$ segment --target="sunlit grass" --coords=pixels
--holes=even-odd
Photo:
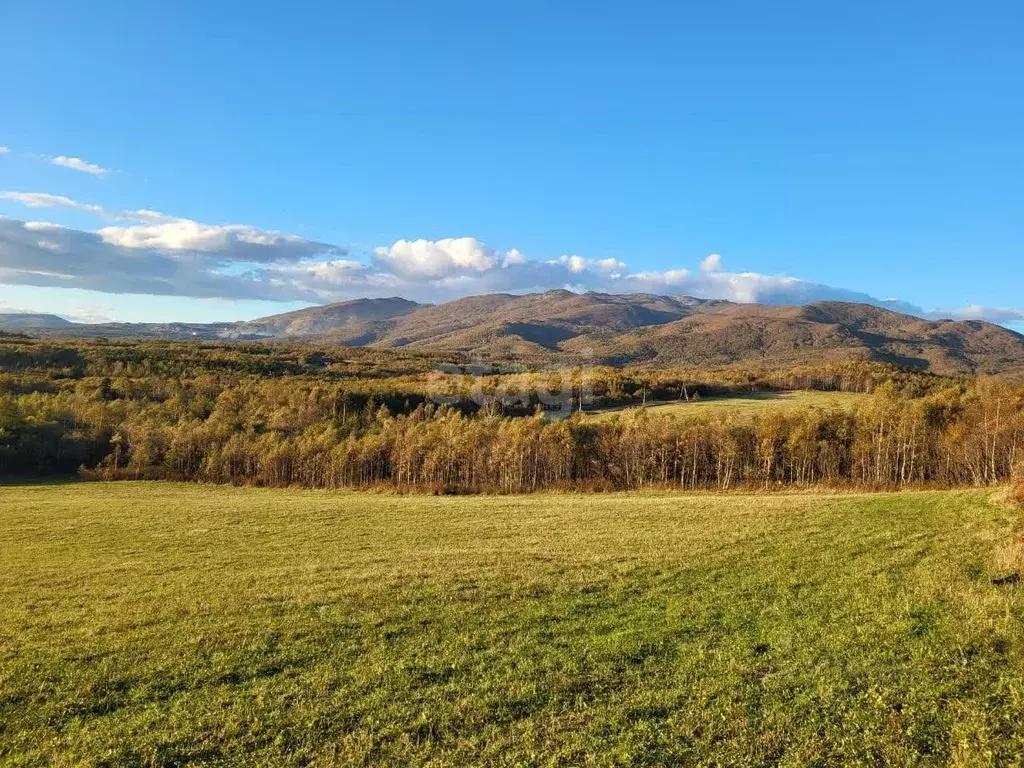
[[[1018,512],[989,502],[987,492],[812,496],[536,495],[525,497],[434,497],[244,489],[149,483],[0,486],[0,763],[7,765],[184,765],[210,762],[268,765],[670,765],[1008,764],[1024,753],[1024,589],[993,586],[990,580],[1021,564],[1012,543]]]
[[[811,391],[792,391],[788,392],[760,392],[737,396],[696,398],[689,401],[683,400],[667,402],[650,402],[646,405],[635,405],[593,410],[588,414],[591,418],[605,420],[625,411],[645,407],[651,414],[680,416],[699,415],[723,411],[744,415],[756,415],[770,410],[787,411],[807,407],[815,407],[825,409],[851,409],[865,396],[858,393]]]

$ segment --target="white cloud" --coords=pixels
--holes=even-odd
[[[24,223],[25,229],[31,231],[44,231],[56,229],[64,229],[63,225],[48,222],[38,221],[29,221]]]
[[[98,164],[90,162],[78,157],[63,155],[54,156],[32,152],[21,152],[20,154],[25,157],[46,162],[53,165],[92,175],[103,176],[112,171]],[[0,145],[0,155],[11,153],[12,151],[9,147]]]
[[[639,285],[663,292],[668,288],[674,289],[690,280],[690,271],[684,268],[664,271],[644,271],[627,274],[624,278]]]
[[[84,212],[107,219],[138,222],[130,225],[109,226],[98,229],[95,233],[103,242],[125,249],[148,249],[156,251],[214,255],[216,263],[239,262],[268,263],[297,261],[314,257],[343,255],[345,250],[329,244],[313,241],[301,237],[244,225],[211,225],[171,216],[147,209],[112,211],[98,205],[83,203],[60,195],[32,192],[0,192],[0,199],[8,199],[33,208],[60,208]],[[44,222],[25,222],[26,229],[54,228],[60,226]]]
[[[108,292],[182,296],[317,301],[334,290],[339,278],[326,279],[346,250],[293,235],[241,225],[208,225],[147,210],[115,212],[60,196],[43,193],[0,192],[0,198],[12,200],[33,208],[61,208],[86,212],[103,217],[144,222],[126,226],[110,226],[91,232],[44,222],[24,222],[0,218],[0,282],[17,285],[70,286]],[[287,267],[302,262],[305,270],[293,271]],[[314,268],[318,263],[324,265],[318,273]]]
[[[220,254],[226,259],[261,262],[292,261],[320,254],[341,252],[336,246],[311,241],[300,237],[243,225],[208,225],[185,219],[176,219],[157,224],[129,226],[113,226],[101,228],[97,232],[104,242],[125,248]]]
[[[105,323],[114,322],[114,317],[116,314],[116,308],[109,305],[95,305],[87,304],[73,308],[62,316],[74,322],[85,323]]]
[[[494,250],[471,236],[430,241],[423,239],[413,241],[399,240],[389,247],[379,247],[374,250],[374,262],[401,275],[416,278],[439,279],[466,272],[484,272],[496,268],[502,261]]]
[[[669,270],[663,273],[664,278],[668,284],[677,286],[682,284],[689,278],[690,274],[689,270],[684,268],[680,269]]]
[[[167,215],[156,211],[145,209],[138,209],[129,211],[122,211],[116,217],[127,220],[132,220],[144,223],[155,224],[177,221],[181,221],[180,218]]]
[[[45,193],[0,191],[0,199],[10,200],[32,208],[61,208],[79,211],[106,217],[110,214],[101,206],[83,203],[76,201],[64,196]]]
[[[506,253],[502,263],[502,267],[505,268],[516,265],[524,264],[528,262],[528,258],[523,252],[515,248],[513,248],[506,252]]]
[[[928,317],[934,319],[977,320],[1000,324],[1015,324],[1024,323],[1024,309],[1018,309],[994,307],[986,307],[979,305],[969,305],[958,309],[936,310],[927,313]]]
[[[712,253],[702,260],[700,264],[701,270],[706,273],[714,273],[721,272],[723,269],[722,259],[720,254]]]
[[[591,262],[594,269],[603,274],[607,274],[612,275],[620,273],[628,268],[625,263],[615,258],[610,257],[608,258],[596,260]]]
[[[90,232],[40,221],[19,221],[0,217],[0,284],[71,287],[107,292],[208,298],[324,302],[364,296],[401,296],[434,303],[462,296],[499,292],[526,293],[565,287],[579,291],[644,292],[773,304],[802,304],[824,300],[868,303],[924,317],[978,319],[1001,323],[1024,323],[1024,310],[970,306],[957,310],[927,312],[912,305],[783,275],[725,271],[721,256],[714,254],[702,260],[696,272],[680,267],[659,271],[632,271],[618,258],[591,259],[573,253],[549,260],[532,259],[516,248],[502,252],[473,237],[404,240],[373,249],[368,258],[354,258],[344,247],[250,226],[205,224],[148,210],[114,211],[48,193],[0,192],[0,197],[34,208],[58,208],[90,213],[119,223]]]
[[[733,273],[721,271],[692,273],[685,269],[674,269],[661,272],[642,272],[628,275],[626,279],[633,284],[634,290],[665,293],[668,289],[673,293],[711,299],[723,299],[743,303],[794,304],[798,305],[816,301],[831,300],[881,304],[878,300],[866,294],[816,283],[782,275],[768,275],[752,272]]]
[[[625,263],[614,258],[608,258],[596,260],[584,258],[578,255],[563,255],[557,259],[546,262],[551,265],[559,265],[565,267],[572,275],[579,275],[590,271],[594,271],[604,276],[619,275],[626,267]]]
[[[7,199],[32,208],[60,208],[79,211],[110,220],[129,221],[151,225],[181,222],[188,220],[147,209],[123,210],[111,210],[99,205],[80,202],[64,196],[41,192],[0,191],[0,199]]]
[[[80,158],[61,155],[49,158],[51,164],[94,175],[104,175],[108,173],[108,169]]]
[[[560,263],[566,265],[570,273],[574,274],[580,274],[586,271],[587,267],[587,261],[578,255],[567,256],[563,255],[560,260]]]

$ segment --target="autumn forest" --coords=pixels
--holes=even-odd
[[[828,486],[870,488],[981,486],[1006,482],[1024,458],[1024,388],[1019,381],[993,377],[950,379],[874,363],[839,363],[780,370],[590,369],[508,370],[395,352],[280,344],[41,340],[10,334],[0,337],[0,474],[7,476],[74,476],[191,480],[220,483],[331,488],[385,487],[436,492],[520,492],[547,489],[610,490],[652,488],[718,489]],[[863,392],[855,407],[825,406],[753,413],[675,409],[670,416],[642,407],[622,407],[612,419],[591,418],[601,408],[787,390]]]

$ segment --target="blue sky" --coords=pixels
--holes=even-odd
[[[1024,106],[1019,87],[1024,65],[1024,7],[1015,2],[559,3],[101,3],[11,1],[0,7],[0,147],[0,308],[51,311],[77,317],[146,320],[237,319],[345,297],[398,294],[432,302],[467,293],[563,287],[716,295],[740,300],[897,299],[924,310],[1014,323],[1024,317]]]

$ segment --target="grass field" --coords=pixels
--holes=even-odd
[[[1009,765],[1024,756],[1024,589],[990,583],[1020,564],[1013,544],[1019,513],[990,503],[986,492],[816,496],[540,495],[525,497],[414,497],[141,483],[0,486],[0,764],[141,766],[206,764],[287,765]]]
[[[737,414],[754,415],[770,410],[790,410],[803,407],[834,408],[851,409],[864,395],[855,393],[812,391],[792,391],[788,392],[765,392],[729,397],[711,397],[690,401],[652,402],[645,406],[630,406],[602,409],[589,412],[590,417],[597,419],[608,419],[628,409],[645,407],[652,413],[667,415],[698,415],[727,410]]]

